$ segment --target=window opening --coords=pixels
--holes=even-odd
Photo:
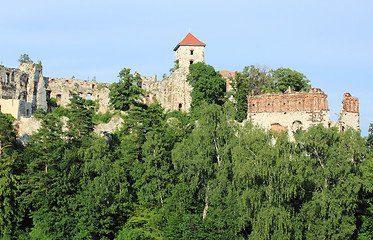
[[[191,63],[189,64],[193,64],[193,60],[188,61]]]
[[[179,103],[178,106],[178,111],[181,111],[182,107],[182,103]]]
[[[190,50],[190,55],[193,55],[194,54],[194,50]]]
[[[10,73],[6,73],[6,84],[9,84],[10,80]]]
[[[87,93],[87,100],[91,100],[92,94],[91,93]]]

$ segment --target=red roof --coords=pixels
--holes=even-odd
[[[206,44],[200,41],[190,33],[188,33],[186,37],[174,48],[174,52],[175,51],[177,50],[179,46],[185,45],[200,46],[206,46]]]

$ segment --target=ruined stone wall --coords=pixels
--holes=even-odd
[[[26,101],[14,99],[0,99],[0,108],[1,112],[11,114],[14,118],[19,119],[22,117],[30,117],[32,113],[32,107],[31,103],[26,102]]]
[[[249,113],[248,116],[248,120],[250,120],[254,123],[268,130],[273,128],[273,125],[278,125],[286,128],[290,131],[295,131],[298,129],[306,129],[312,126],[317,125],[321,123],[326,127],[328,127],[329,121],[329,111],[299,111],[287,112],[271,112]]]
[[[156,81],[156,77],[142,77],[142,86],[146,91],[146,96],[144,100],[146,104],[154,103],[156,99],[166,110],[172,111],[176,110],[185,112],[190,110],[191,102],[191,96],[192,88],[188,82],[186,77],[189,72],[189,67],[191,63],[204,62],[204,46],[179,46],[175,53],[175,61],[178,61],[179,67],[174,70],[170,75],[161,81]]]
[[[161,81],[146,81],[145,77],[143,77],[143,87],[146,92],[144,103],[148,104],[153,103],[157,100],[166,110],[172,110],[189,111],[191,102],[191,95],[192,88],[186,80],[186,76],[189,72],[184,68],[178,68],[167,77]]]
[[[226,81],[226,92],[229,92],[233,90],[233,89],[230,83],[230,79],[235,77],[235,76],[237,72],[233,72],[224,70],[223,70],[219,71],[219,72]]]
[[[315,88],[311,88],[308,92],[296,92],[290,89],[283,93],[274,93],[258,95],[251,95],[248,99],[248,120],[251,120],[255,124],[257,124],[267,129],[283,127],[287,128],[290,131],[295,131],[298,129],[306,129],[313,125],[322,124],[326,127],[329,125],[329,112],[327,99],[327,95],[319,89]]]
[[[24,73],[28,74],[28,82],[26,90],[26,101],[32,104],[33,111],[34,111],[38,108],[43,108],[41,109],[47,110],[46,94],[46,83],[44,80],[42,69],[42,66],[31,63],[21,63],[19,66],[19,70]]]
[[[340,113],[339,124],[343,132],[347,127],[351,127],[355,129],[359,129],[359,102],[358,98],[354,97],[352,97],[350,93],[345,93],[343,97],[342,104],[342,108]]]
[[[109,88],[110,84],[104,83],[99,83],[95,81],[83,80],[78,79],[56,78],[45,78],[45,80],[48,84],[46,89],[46,93],[50,98],[55,98],[58,104],[65,107],[70,103],[70,98],[72,93],[75,93],[79,95],[84,99],[96,101],[97,99],[98,109],[99,112],[106,112],[109,107]]]
[[[0,108],[3,113],[11,113],[14,117],[18,119],[22,116],[28,117],[38,108],[48,109],[45,97],[45,84],[42,73],[42,67],[31,63],[20,63],[19,69],[11,68],[7,68],[3,66],[0,66],[0,95],[1,103]]]

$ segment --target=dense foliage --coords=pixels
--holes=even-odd
[[[337,128],[312,127],[295,135],[295,141],[290,141],[286,134],[267,132],[249,123],[243,125],[235,123],[236,107],[228,101],[223,105],[201,102],[197,111],[198,122],[186,113],[178,112],[165,113],[160,104],[142,105],[132,101],[128,103],[127,111],[121,116],[124,120],[123,126],[111,135],[100,135],[92,133],[94,119],[98,119],[89,101],[73,96],[70,107],[50,113],[38,111],[36,115],[41,121],[42,127],[30,137],[27,147],[17,144],[10,117],[0,113],[0,170],[0,238],[5,239],[371,239],[373,235],[373,156],[371,145],[372,131],[367,141],[356,131],[339,132]]]
[[[191,94],[192,100],[191,105],[192,111],[198,107],[204,102],[218,104],[220,105],[224,103],[224,99],[226,88],[226,84],[220,73],[216,71],[212,66],[208,65],[203,62],[200,62],[189,65],[189,73],[187,76],[187,80],[193,88]]]
[[[303,74],[288,68],[279,68],[275,70],[269,70],[265,67],[255,66],[252,65],[244,67],[243,72],[236,72],[235,76],[230,78],[230,83],[233,89],[233,96],[235,101],[236,115],[236,120],[240,122],[247,118],[248,102],[248,95],[257,95],[262,93],[277,92],[283,93],[290,88],[296,91],[304,91],[310,88],[309,81]]]
[[[141,97],[144,93],[143,89],[139,85],[141,86],[141,78],[139,75],[135,75],[135,76],[130,73],[130,69],[123,68],[125,69],[121,70],[118,76],[119,77],[119,81],[110,85],[110,91],[109,95],[111,104],[114,108],[119,110],[126,111],[131,107],[129,106],[136,104]]]

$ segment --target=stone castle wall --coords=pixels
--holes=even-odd
[[[191,105],[191,96],[192,88],[187,81],[187,76],[189,72],[189,68],[190,64],[204,61],[204,46],[185,46],[181,45],[176,48],[175,57],[175,61],[177,66],[172,73],[161,81],[156,81],[156,77],[142,77],[142,86],[146,92],[146,96],[144,101],[147,104],[153,103],[157,100],[166,110],[175,111],[173,110],[188,112]]]
[[[5,67],[0,65],[0,108],[2,112],[11,114],[18,119],[22,116],[28,117],[38,108],[48,109],[45,96],[45,83],[43,79],[42,66],[39,66],[32,63],[21,63],[18,69]]]
[[[330,121],[329,116],[329,112],[327,100],[327,95],[319,89],[315,88],[311,88],[308,92],[296,92],[290,89],[283,93],[274,93],[248,96],[248,119],[257,124],[267,129],[279,129],[280,126],[293,132],[299,129],[306,129],[314,125],[320,124],[320,123],[327,127]]]
[[[55,98],[58,104],[65,107],[70,103],[70,98],[72,93],[76,93],[84,99],[90,100],[97,101],[98,107],[98,112],[107,112],[109,105],[109,88],[110,84],[104,83],[99,83],[95,81],[83,80],[77,79],[55,78],[50,78],[46,77],[44,82],[47,82],[46,94],[51,98]]]
[[[150,77],[143,77],[143,87],[146,91],[146,95],[144,101],[147,104],[154,103],[157,101],[167,110],[174,111],[172,110],[185,111],[189,111],[191,103],[191,95],[192,88],[186,80],[187,72],[185,68],[178,68],[167,77],[161,81],[147,81],[144,79]]]

